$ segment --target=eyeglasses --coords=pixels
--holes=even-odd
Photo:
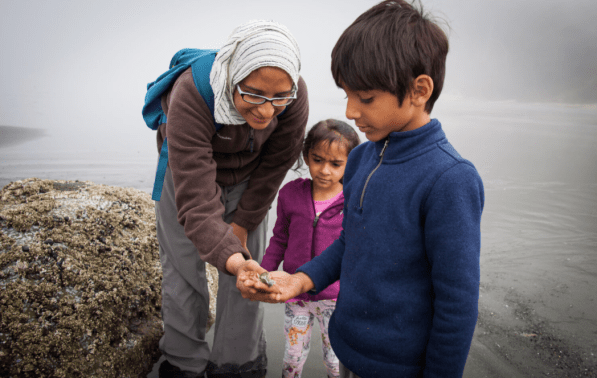
[[[296,97],[296,91],[293,85],[292,91],[295,93],[289,97],[268,98],[264,96],[259,95],[242,91],[239,85],[237,85],[237,90],[243,100],[248,103],[256,105],[260,105],[265,103],[267,101],[271,102],[273,106],[280,107],[289,105]]]

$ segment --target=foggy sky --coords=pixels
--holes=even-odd
[[[162,1],[0,0],[0,125],[51,128],[66,128],[93,122],[109,130],[125,124],[142,123],[140,113],[147,84],[164,71],[174,53],[184,47],[219,48],[235,26],[252,19],[272,19],[287,25],[301,46],[302,74],[308,85],[312,107],[323,106],[330,101],[340,101],[345,95],[335,87],[330,72],[330,53],[339,35],[361,13],[378,2],[365,0],[306,0],[299,3],[283,1]],[[430,0],[423,2],[426,8],[449,25],[450,50],[443,98],[531,101],[538,102],[597,103],[597,1],[587,0],[566,2],[549,0],[498,1]]]
[[[451,89],[460,88],[464,92],[476,97],[500,100],[507,99],[538,102],[597,103],[597,2],[590,0],[578,0],[567,2],[550,0],[500,1],[439,1],[446,7],[445,11],[453,21],[452,50],[448,56],[449,77]]]

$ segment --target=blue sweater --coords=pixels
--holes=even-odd
[[[422,127],[413,131],[391,133],[388,138],[378,142],[367,142],[354,149],[349,156],[344,177],[344,209],[343,230],[339,238],[319,256],[296,270],[307,274],[313,281],[317,293],[340,278],[340,291],[336,309],[329,323],[329,333],[331,344],[340,361],[353,372],[362,377],[461,377],[463,372],[477,318],[480,274],[480,223],[484,200],[484,192],[482,182],[474,166],[459,155],[447,140],[439,122],[435,119]]]

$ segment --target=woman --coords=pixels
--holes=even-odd
[[[251,267],[257,268],[265,247],[268,210],[283,179],[300,154],[308,116],[308,102],[306,85],[300,75],[300,53],[296,41],[284,26],[270,21],[253,21],[238,27],[217,54],[210,72],[210,82],[214,95],[214,117],[195,86],[192,67],[183,72],[162,99],[161,104],[168,121],[158,128],[158,150],[167,137],[169,160],[160,201],[156,203],[157,232],[163,271],[162,310],[164,333],[159,346],[166,359],[160,367],[160,376],[203,377],[204,371],[210,377],[265,377],[267,363],[262,309],[259,303],[243,299],[236,287],[236,273]],[[220,272],[213,350],[209,350],[205,337],[209,301],[204,261],[216,266]],[[217,130],[214,121],[224,126]]]

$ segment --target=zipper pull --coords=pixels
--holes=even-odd
[[[314,219],[313,226],[315,228],[318,222],[319,218],[319,214],[318,213]]]
[[[384,154],[387,147],[389,143],[389,137],[388,137],[385,142],[383,147],[379,156],[380,158],[383,157]]]

